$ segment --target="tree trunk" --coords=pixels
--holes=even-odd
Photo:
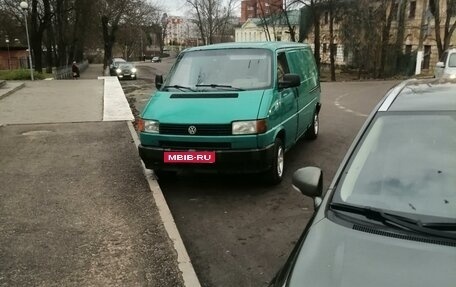
[[[112,24],[111,31],[109,31],[109,20],[107,16],[103,15],[101,18],[103,35],[104,45],[104,57],[103,70],[105,70],[108,65],[109,60],[112,58],[112,50],[115,40],[115,33],[117,29],[117,25],[116,24]]]
[[[382,33],[382,37],[381,41],[382,41],[381,47],[380,64],[378,75],[379,79],[384,77],[384,73],[386,62],[386,56],[388,48],[389,42],[389,37],[394,13],[395,15],[394,6],[394,1],[386,1],[389,2],[390,7],[389,8],[389,13],[387,17],[385,25],[383,26]],[[386,11],[386,6],[385,9]]]
[[[44,9],[45,13],[42,17],[43,19],[41,22],[40,20],[38,8],[38,0],[32,0],[32,8],[30,24],[30,39],[31,51],[30,52],[32,56],[35,69],[37,72],[42,73],[42,40],[44,31],[49,22],[50,18],[49,10],[50,12],[49,4],[49,0],[43,0]]]
[[[314,13],[314,19],[313,17],[314,25],[314,54],[317,67],[319,74],[320,72],[321,61],[320,52],[320,15],[319,10],[318,12],[315,6],[313,7]]]
[[[52,73],[53,61],[53,44],[52,46],[53,40],[53,35],[51,26],[50,24],[47,30],[46,52],[47,64],[46,73]]]
[[[405,17],[408,0],[401,0],[399,7],[399,12],[398,27],[396,40],[395,47],[395,53],[396,73],[400,68],[400,56],[402,55],[403,51],[403,45],[405,33]]]
[[[330,33],[330,63],[331,81],[336,81],[335,66],[335,54],[337,53],[337,49],[335,52],[334,41],[334,26],[333,28],[335,15],[334,7],[334,3],[333,0],[329,0],[329,13],[330,21],[329,25]]]
[[[430,0],[429,5],[432,13],[434,17],[435,29],[435,36],[438,52],[439,58],[440,58],[444,51],[441,39],[440,22],[440,13],[439,0]]]

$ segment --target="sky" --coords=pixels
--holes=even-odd
[[[163,6],[168,10],[168,14],[174,16],[184,16],[188,8],[185,4],[185,0],[167,0],[163,1]]]

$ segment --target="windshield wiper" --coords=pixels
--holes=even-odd
[[[228,85],[212,84],[197,84],[196,87],[203,87],[220,88],[229,89],[231,90],[244,91],[244,89],[239,88],[231,86],[232,85]]]
[[[393,225],[413,231],[417,232],[431,235],[444,238],[452,239],[456,239],[456,234],[452,234],[439,230],[435,230],[441,225],[449,225],[454,227],[456,225],[449,223],[426,223],[424,224],[419,220],[414,219],[394,214],[389,213],[385,213],[383,210],[372,207],[364,207],[340,203],[331,203],[330,206],[331,209],[351,213],[362,215],[371,220],[377,221],[389,226]],[[444,230],[449,230],[445,229],[441,228]]]
[[[426,228],[434,229],[439,230],[452,231],[456,231],[456,222],[422,222],[421,225],[422,226]]]
[[[190,91],[195,92],[195,90],[190,87],[178,85],[167,85],[162,87],[163,89],[172,88],[178,89],[182,91]]]

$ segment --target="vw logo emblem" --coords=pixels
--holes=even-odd
[[[188,133],[192,135],[196,134],[197,130],[195,126],[189,126],[188,131]]]

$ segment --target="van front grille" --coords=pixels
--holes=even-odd
[[[191,142],[169,141],[159,141],[160,147],[165,148],[183,150],[193,149],[198,150],[213,150],[218,149],[216,150],[225,149],[229,149],[231,148],[231,144],[227,142]]]
[[[160,134],[181,135],[194,135],[199,136],[197,135],[212,136],[217,136],[232,135],[232,129],[231,124],[172,124],[160,123],[159,130]],[[197,132],[194,134],[190,134],[189,128],[193,126]]]

